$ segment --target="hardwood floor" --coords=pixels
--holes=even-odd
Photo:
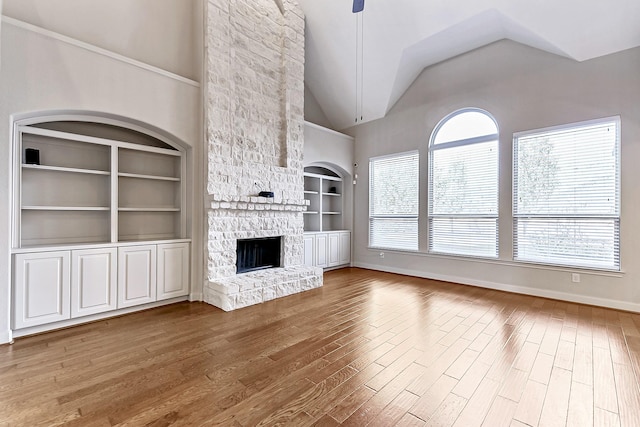
[[[18,340],[13,345],[0,346],[0,426],[113,426],[223,425],[378,426],[640,426],[640,315],[359,269],[346,269],[325,273],[325,287],[229,313],[201,303],[184,303]]]

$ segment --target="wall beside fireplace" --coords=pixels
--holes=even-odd
[[[10,317],[13,310],[12,299],[10,258],[11,246],[10,232],[11,226],[11,162],[12,120],[16,115],[43,112],[60,113],[70,110],[94,112],[103,116],[115,115],[137,121],[166,132],[190,147],[189,164],[194,166],[187,170],[186,179],[194,189],[201,189],[204,173],[197,159],[203,158],[200,82],[189,75],[185,76],[176,74],[179,70],[163,64],[150,65],[130,51],[115,52],[107,50],[108,46],[91,46],[93,40],[78,33],[62,35],[46,25],[53,17],[43,14],[38,16],[39,22],[25,22],[3,14],[1,30],[2,50],[0,81],[0,133],[3,141],[0,145],[0,159],[6,167],[0,168],[0,196],[5,202],[0,205],[0,224],[4,224],[0,238],[0,344],[10,341],[12,336]],[[183,10],[185,2],[175,0],[169,7],[167,2],[148,2],[144,9],[138,8],[139,15],[131,14],[132,22],[145,20],[145,29],[135,27],[138,35],[154,42],[155,51],[162,52],[165,46],[164,39],[147,38],[149,31],[163,33],[163,23],[184,19],[177,24],[181,30],[201,32],[199,2],[193,1],[198,16],[191,19],[179,13],[173,13],[174,9]],[[190,198],[187,206],[189,235],[193,238],[192,267],[193,277],[202,277],[203,253],[202,197]],[[191,299],[201,299],[201,280],[197,280],[191,291]],[[111,32],[122,32],[127,23],[111,21]],[[5,1],[3,3],[5,13],[10,3],[22,7],[23,0]],[[185,42],[181,48],[199,52],[201,48]],[[164,19],[153,23],[147,19],[151,13]],[[68,14],[66,23],[83,17],[78,15]],[[131,1],[126,5],[134,10],[139,1]],[[86,6],[85,10],[98,14],[93,8]],[[104,16],[94,16],[97,21]]]

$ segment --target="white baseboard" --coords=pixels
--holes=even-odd
[[[183,296],[142,305],[86,316],[47,324],[30,327],[13,331],[13,337],[17,338],[50,331],[54,330],[106,319],[149,309],[173,304],[175,303],[187,301],[187,297]]]
[[[13,339],[12,336],[12,331],[10,330],[6,331],[4,331],[0,332],[0,345],[5,344],[11,343]]]
[[[556,291],[528,287],[518,286],[502,283],[478,280],[462,277],[455,276],[434,274],[426,272],[364,263],[354,263],[354,267],[405,275],[460,284],[514,293],[546,298],[589,305],[640,313],[640,304],[608,299]]]
[[[189,301],[192,302],[199,302],[203,301],[203,293],[191,293],[189,297]]]

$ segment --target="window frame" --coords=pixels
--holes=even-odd
[[[474,107],[466,107],[451,112],[440,120],[431,133],[428,148],[428,172],[427,209],[427,253],[441,256],[464,257],[491,260],[499,259],[499,245],[500,177],[500,129],[496,118],[485,109]],[[473,145],[496,141],[497,158],[496,167],[496,211],[493,215],[450,214],[446,215],[433,213],[433,191],[434,151]],[[496,227],[495,250],[495,256],[488,256],[460,253],[445,252],[433,250],[432,218],[449,218],[490,219],[495,220]],[[496,129],[496,133],[467,138],[435,144],[435,141],[440,130],[452,119],[462,114],[469,113],[481,113],[492,121]]]
[[[368,173],[369,171],[368,188],[368,211],[369,215],[368,220],[368,249],[379,249],[412,252],[419,252],[420,248],[419,223],[420,211],[420,193],[419,189],[420,183],[420,154],[418,149],[388,154],[369,158]],[[373,177],[372,171],[374,162],[389,159],[405,157],[411,156],[416,156],[417,170],[416,194],[417,208],[415,215],[401,215],[403,214],[391,215],[386,214],[378,215],[374,215],[372,211],[372,191],[375,189],[371,186]],[[416,249],[392,247],[394,246],[372,245],[372,223],[375,218],[380,219],[391,219],[389,218],[415,220],[417,228],[416,241]]]
[[[606,117],[557,125],[529,130],[516,132],[513,134],[511,167],[512,171],[512,197],[511,201],[512,213],[512,261],[519,264],[528,264],[553,267],[618,273],[622,272],[621,239],[621,199],[621,120],[620,116]],[[517,203],[518,192],[517,181],[518,151],[516,145],[520,137],[579,128],[613,122],[616,127],[616,135],[615,148],[616,152],[615,167],[615,192],[617,215],[605,215],[599,214],[581,215],[517,214],[518,202]],[[600,219],[612,219],[617,225],[617,268],[611,268],[582,264],[557,263],[517,258],[518,252],[518,230],[517,221],[522,218],[527,219],[535,218],[587,220]]]

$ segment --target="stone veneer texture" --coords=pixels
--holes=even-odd
[[[207,69],[206,77],[207,175],[207,276],[204,288],[204,300],[225,310],[231,310],[322,285],[322,269],[303,267],[303,212],[306,208],[303,173],[304,45],[304,17],[297,3],[287,0],[226,0],[208,0],[206,32]],[[236,239],[271,236],[283,236],[283,268],[236,275]],[[275,197],[271,199],[257,197],[258,191],[273,191]]]

